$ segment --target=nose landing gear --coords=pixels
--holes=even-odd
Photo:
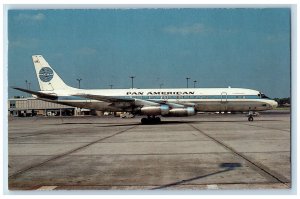
[[[248,117],[248,121],[253,121],[254,120],[252,115],[249,115]]]
[[[247,114],[248,120],[249,121],[251,122],[255,119],[252,117],[257,116],[260,114],[257,112],[249,111],[249,112],[248,116]]]
[[[148,116],[147,118],[142,118],[141,121],[142,124],[157,124],[161,122],[161,119],[158,117],[153,116],[153,117]]]

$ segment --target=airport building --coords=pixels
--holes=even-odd
[[[65,105],[55,104],[57,103],[48,102],[40,100],[33,98],[13,98],[8,100],[8,112],[10,116],[24,117],[37,116],[70,116],[91,115],[96,115],[96,111],[88,109],[82,109]]]

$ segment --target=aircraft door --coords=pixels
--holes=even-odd
[[[223,103],[227,103],[227,93],[226,92],[222,92],[221,95],[221,102]]]
[[[181,101],[179,100],[183,98],[179,95],[177,95],[176,98],[176,103],[179,103]]]
[[[164,95],[160,98],[164,101],[168,101],[168,96],[166,95]]]
[[[227,102],[228,104],[227,97],[227,93],[226,92],[222,92],[221,95],[221,109],[220,107],[221,111],[227,111]]]

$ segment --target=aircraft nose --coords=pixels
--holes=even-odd
[[[274,110],[278,105],[278,103],[276,101],[272,100],[270,103],[270,104]]]

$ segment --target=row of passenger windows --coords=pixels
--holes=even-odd
[[[238,96],[201,96],[197,95],[193,96],[185,96],[181,95],[183,96],[126,96],[125,98],[145,99],[244,99],[247,97],[245,96],[240,95]],[[256,96],[252,97],[252,96],[248,98],[257,98]]]

